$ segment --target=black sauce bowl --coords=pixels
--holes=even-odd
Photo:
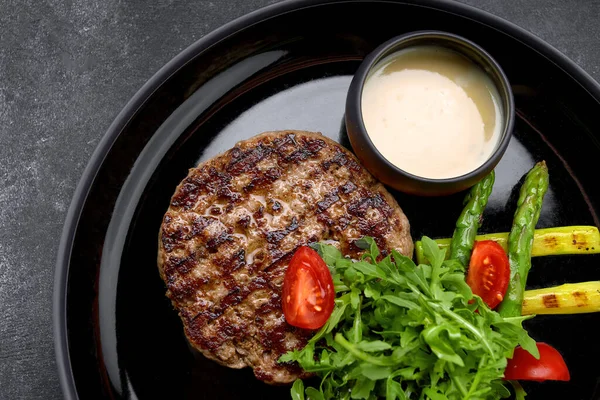
[[[367,169],[384,184],[406,193],[423,196],[436,196],[449,195],[467,189],[475,184],[493,170],[505,153],[511,138],[514,122],[514,98],[508,79],[497,62],[483,49],[471,41],[454,34],[440,31],[417,31],[398,36],[387,41],[368,54],[359,67],[354,76],[347,95],[345,114],[345,121],[349,139],[355,153]],[[487,73],[497,88],[500,98],[503,116],[503,130],[494,151],[482,165],[466,174],[451,178],[435,179],[418,176],[403,170],[393,164],[382,155],[371,140],[364,124],[361,105],[363,88],[368,76],[381,60],[397,51],[416,45],[436,45],[450,49],[467,57]]]

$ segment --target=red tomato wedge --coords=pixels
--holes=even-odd
[[[329,269],[317,252],[306,246],[301,246],[294,254],[285,274],[282,292],[282,305],[285,318],[290,325],[307,329],[318,329],[324,325],[333,311],[335,294],[333,280]]]
[[[480,296],[485,303],[492,309],[496,307],[503,299],[507,290],[510,278],[510,267],[507,255],[503,248],[497,242],[490,240],[476,241],[474,245],[471,257],[466,281],[475,295]]]
[[[541,382],[546,380],[563,381],[570,381],[570,374],[568,368],[561,354],[554,347],[542,342],[538,342],[537,345],[540,355],[540,360],[536,359],[527,351],[518,346],[515,350],[512,359],[508,359],[508,363],[505,372],[505,379],[510,380],[524,380]]]

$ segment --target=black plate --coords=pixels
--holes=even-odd
[[[193,354],[184,340],[181,322],[164,295],[165,289],[156,269],[157,231],[173,190],[190,167],[232,146],[237,141],[266,130],[294,129],[319,131],[347,145],[343,121],[345,95],[353,73],[364,55],[385,40],[400,33],[421,29],[448,30],[473,40],[490,52],[504,68],[514,88],[518,116],[513,141],[497,169],[497,179],[482,231],[508,231],[520,178],[536,161],[546,159],[551,173],[551,185],[538,227],[574,224],[599,225],[596,211],[600,205],[595,166],[600,158],[598,135],[600,131],[600,88],[591,78],[553,48],[508,22],[461,4],[430,0],[418,2],[362,1],[335,2],[306,0],[281,3],[239,19],[192,45],[155,75],[123,110],[102,141],[85,172],[70,209],[61,244],[57,266],[54,311],[57,359],[63,389],[67,398],[213,398],[288,398],[288,388],[271,388],[254,379],[251,371],[226,369]],[[563,354],[572,372],[571,383],[528,384],[531,399],[598,399],[600,346],[596,343],[600,314],[571,316],[539,316],[527,325],[534,338],[554,344]],[[439,199],[425,199],[396,194],[411,222],[414,238],[424,234],[436,237],[449,235],[461,206],[462,194]],[[535,258],[528,286],[535,287],[599,279],[600,256]]]

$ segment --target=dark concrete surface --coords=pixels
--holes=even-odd
[[[277,0],[153,1],[123,0],[0,0],[0,399],[58,399],[62,397],[55,368],[52,332],[51,301],[56,250],[69,202],[83,170],[97,143],[124,104],[159,68],[191,43],[228,21]],[[600,1],[580,0],[465,0],[469,3],[512,21],[544,39],[569,56],[596,79],[600,81]]]

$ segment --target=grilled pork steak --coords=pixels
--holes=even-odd
[[[189,171],[189,175],[178,186],[163,220],[159,237],[158,264],[161,276],[167,287],[167,294],[182,319],[185,333],[190,343],[207,357],[231,368],[252,367],[257,378],[268,383],[287,383],[306,376],[297,364],[278,364],[277,359],[288,350],[303,347],[313,332],[287,325],[281,309],[280,293],[285,271],[293,253],[299,246],[325,239],[353,258],[361,254],[354,241],[366,235],[373,236],[383,251],[394,248],[406,255],[412,255],[413,244],[409,231],[409,222],[392,196],[361,166],[353,155],[338,144],[320,134],[300,131],[281,131],[265,133],[238,143],[235,147]]]

